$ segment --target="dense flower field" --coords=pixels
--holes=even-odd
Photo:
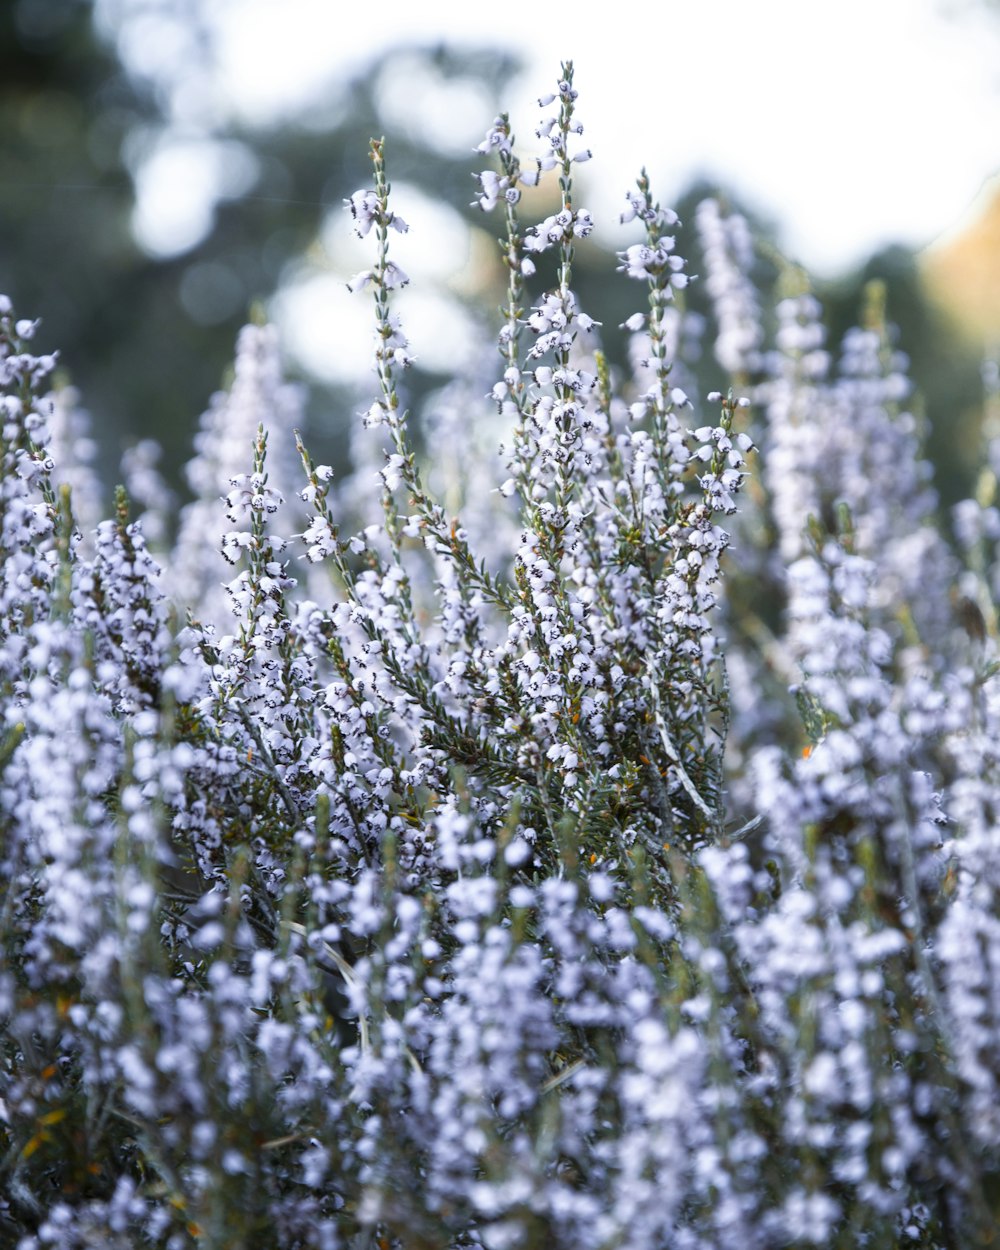
[[[356,473],[339,480],[295,435],[302,396],[284,381],[274,331],[248,325],[238,343],[233,384],[206,411],[188,474],[195,500],[165,519],[148,448],[137,448],[111,518],[104,520],[73,393],[49,390],[55,356],[35,353],[42,332],[1,298],[0,849],[0,1244],[14,1248],[263,1247],[537,1250],[973,1247],[993,1244],[1000,1219],[1000,709],[996,663],[1000,447],[989,447],[977,498],[940,517],[904,370],[874,291],[857,329],[828,346],[818,303],[791,272],[772,319],[747,278],[753,244],[744,222],[709,200],[698,210],[720,388],[702,400],[692,382],[686,265],[644,174],[624,201],[620,279],[635,284],[631,370],[614,369],[601,351],[600,309],[583,310],[573,292],[574,250],[594,227],[572,184],[583,149],[570,64],[537,129],[538,152],[522,159],[501,116],[480,145],[479,205],[498,220],[509,286],[492,377],[457,378],[416,415],[402,397],[412,348],[392,302],[406,275],[389,249],[408,228],[393,210],[382,142],[372,142],[373,181],[346,205],[373,261],[350,285],[374,296],[376,390],[355,435]],[[558,180],[559,208],[539,222],[522,221],[522,188]]]

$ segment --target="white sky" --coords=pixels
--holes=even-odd
[[[832,272],[891,240],[922,246],[957,221],[988,177],[1000,168],[1000,9],[991,14],[972,0],[685,0],[615,10],[606,1],[565,6],[379,1],[368,8],[329,0],[212,0],[225,30],[222,93],[240,111],[259,120],[306,105],[317,87],[364,63],[389,43],[409,39],[513,47],[529,62],[526,78],[511,84],[506,105],[525,140],[537,116],[533,98],[551,87],[562,59],[574,59],[580,112],[596,160],[588,167],[591,209],[609,217],[645,162],[664,201],[700,172],[724,180],[781,225],[785,246],[812,268]],[[461,143],[479,139],[490,119],[457,109]]]

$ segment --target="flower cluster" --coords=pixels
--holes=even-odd
[[[804,289],[779,303],[775,347],[766,351],[745,225],[713,203],[698,210],[718,331],[716,360],[735,375],[701,402],[679,356],[695,331],[674,226],[642,173],[621,217],[645,232],[618,255],[640,310],[627,318],[633,368],[612,365],[574,283],[574,248],[593,223],[575,199],[576,92],[567,62],[536,135],[544,146],[524,173],[506,117],[497,118],[478,150],[498,167],[478,174],[480,209],[501,213],[507,286],[493,378],[455,379],[418,414],[407,412],[399,379],[414,358],[392,294],[405,280],[388,247],[407,228],[391,207],[384,142],[371,143],[373,182],[345,203],[375,259],[350,285],[373,299],[375,394],[358,424],[369,444],[353,479],[314,461],[297,430],[302,397],[284,381],[274,331],[256,324],[240,334],[233,382],[203,417],[176,543],[153,554],[122,490],[110,519],[88,524],[96,497],[84,439],[51,383],[55,357],[33,353],[38,328],[0,299],[0,1240],[19,1249],[266,1244],[288,1250],[373,1246],[570,1250],[903,1246],[929,1250],[988,1244],[1000,1217],[1000,867],[995,826],[1000,782],[995,476],[959,512],[959,551],[945,545],[903,369],[876,295],[832,364],[817,303]],[[539,222],[522,223],[519,187],[553,175],[559,208]],[[554,283],[528,292],[537,253],[552,250]],[[151,480],[149,448],[134,458],[135,481]]]

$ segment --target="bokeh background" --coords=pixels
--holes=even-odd
[[[980,365],[1000,344],[1000,9],[992,0],[853,0],[805,5],[799,0],[706,0],[656,11],[609,11],[597,22],[534,6],[406,5],[387,0],[369,9],[318,0],[0,0],[0,284],[22,316],[42,316],[41,343],[60,348],[63,368],[91,413],[104,479],[112,486],[123,449],[150,435],[164,446],[164,471],[180,492],[193,429],[212,392],[224,384],[237,330],[253,311],[278,322],[292,373],[309,383],[309,441],[317,455],[343,459],[349,425],[369,385],[370,323],[365,298],[348,296],[346,278],[364,265],[369,251],[349,234],[342,200],[368,182],[367,141],[385,134],[397,206],[413,227],[395,253],[413,280],[399,302],[418,357],[410,387],[415,405],[459,367],[480,368],[503,278],[494,241],[499,224],[472,207],[475,146],[498,110],[508,111],[529,152],[539,93],[552,89],[562,58],[573,57],[592,163],[580,167],[581,198],[598,218],[598,231],[579,254],[578,285],[583,305],[601,309],[610,353],[623,350],[614,315],[631,311],[627,282],[613,280],[617,206],[644,163],[660,196],[689,221],[706,190],[720,191],[753,222],[761,241],[756,279],[767,303],[789,262],[799,265],[826,304],[835,334],[856,319],[866,281],[881,277],[920,391],[944,501],[967,494],[974,479],[983,409]],[[681,244],[698,272],[697,241],[684,233]]]

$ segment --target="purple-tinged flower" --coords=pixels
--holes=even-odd
[[[354,230],[358,237],[365,237],[369,232],[377,217],[379,209],[378,199],[374,191],[368,190],[359,190],[343,202],[354,218]]]
[[[480,154],[487,155],[495,151],[507,154],[511,152],[512,139],[506,119],[502,117],[496,117],[492,127],[488,130],[485,138],[474,150]]]
[[[373,280],[374,274],[372,269],[366,269],[354,275],[347,283],[347,288],[352,294],[364,289]]]
[[[354,230],[360,239],[368,234],[372,226],[379,221],[381,212],[380,204],[376,193],[371,190],[360,190],[344,201],[345,207],[349,209],[354,219]],[[409,227],[405,220],[389,210],[385,218],[385,225],[390,226],[400,233],[406,233]]]
[[[510,186],[510,178],[502,177],[494,171],[487,170],[473,176],[480,182],[481,193],[473,203],[483,211],[490,211],[495,207],[501,195],[504,195]]]
[[[400,267],[394,262],[390,260],[386,263],[383,281],[387,289],[392,289],[404,287],[409,283],[410,279]]]
[[[392,261],[387,261],[382,276],[382,284],[387,289],[393,289],[403,287],[409,283],[409,278],[401,268]],[[353,276],[346,285],[348,289],[352,294],[362,290],[379,277],[375,269],[366,269]]]

